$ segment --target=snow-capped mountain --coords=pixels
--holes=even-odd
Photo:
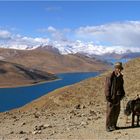
[[[131,48],[119,46],[106,46],[96,45],[92,42],[83,42],[79,40],[75,41],[57,41],[51,42],[51,45],[56,48],[58,49],[61,54],[65,54],[74,53],[72,54],[79,53],[83,53],[89,55],[89,56],[94,55],[101,55],[114,53],[119,54],[129,53],[132,52],[130,53],[136,52],[140,52],[140,48]]]
[[[140,48],[136,48],[117,46],[106,46],[96,45],[92,42],[86,42],[86,43],[79,40],[75,41],[76,42],[68,41],[63,40],[65,41],[59,41],[49,42],[50,45],[43,45],[42,46],[43,49],[54,50],[52,51],[59,52],[61,54],[74,54],[78,53],[83,54],[89,57],[94,57],[102,60],[115,59],[119,59],[124,58],[126,59],[132,57],[130,58],[134,58],[140,56]],[[49,48],[47,47],[49,46]]]
[[[140,49],[139,47],[132,47],[114,46],[108,46],[96,45],[92,42],[84,42],[79,40],[73,41],[66,40],[56,41],[52,41],[48,39],[45,39],[43,40],[39,38],[34,39],[34,41],[31,39],[27,41],[26,38],[23,38],[23,42],[19,43],[16,43],[16,42],[11,45],[11,43],[9,44],[0,44],[0,47],[3,48],[8,48],[25,50],[40,49],[49,50],[54,51],[61,54],[74,54],[79,53],[92,57],[98,56],[100,58],[108,57],[112,57],[119,58],[125,55],[126,57],[128,53],[129,54],[134,54],[134,55],[131,55],[135,57],[135,56],[135,52],[139,57]],[[31,43],[32,42],[34,43]]]

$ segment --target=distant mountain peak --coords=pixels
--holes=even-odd
[[[91,42],[84,42],[80,40],[72,41],[67,40],[55,41],[48,40],[45,43],[43,39],[42,44],[35,45],[29,46],[31,45],[21,45],[23,44],[17,45],[11,45],[13,46],[3,45],[0,47],[4,48],[8,48],[26,50],[38,49],[50,51],[55,53],[66,54],[73,54],[80,53],[89,56],[115,56],[120,57],[125,54],[132,53],[138,53],[140,52],[140,48],[136,47],[138,48],[127,47],[121,46],[109,46],[95,45],[94,42],[90,41]]]
[[[55,53],[59,53],[60,54],[59,50],[51,45],[41,45],[35,49],[42,50],[44,50]]]

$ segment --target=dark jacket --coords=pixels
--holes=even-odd
[[[105,94],[107,101],[112,103],[116,104],[124,97],[125,93],[123,85],[124,83],[123,76],[121,73],[120,76],[117,77],[114,72],[114,70],[110,75],[106,77],[105,86]]]

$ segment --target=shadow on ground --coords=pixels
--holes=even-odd
[[[124,129],[129,129],[136,128],[140,128],[140,126],[128,126],[126,127],[120,127],[118,128],[119,130]]]

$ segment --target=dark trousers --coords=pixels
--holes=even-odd
[[[107,106],[106,119],[106,128],[109,128],[111,126],[115,126],[116,128],[118,117],[119,117],[120,109],[120,101],[119,103],[115,105],[109,102],[107,102]]]

